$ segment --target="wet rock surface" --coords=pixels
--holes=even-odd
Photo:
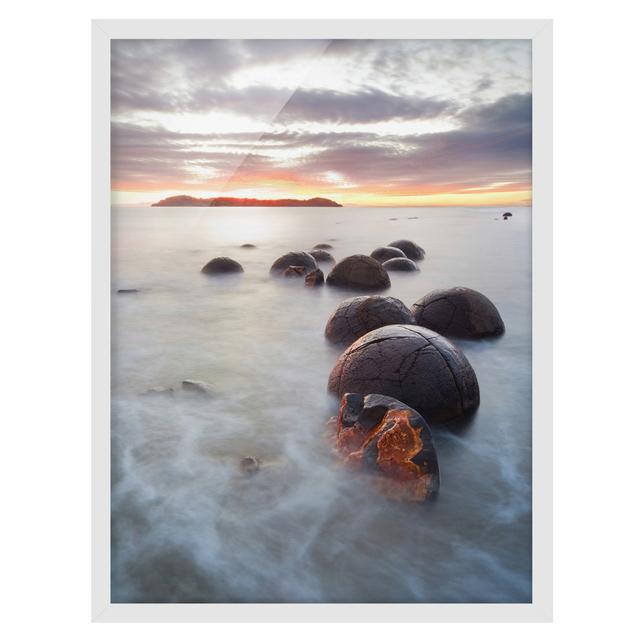
[[[325,280],[323,270],[317,269],[312,271],[305,276],[305,286],[309,287],[313,287],[322,286]]]
[[[328,263],[335,264],[335,260],[333,256],[327,251],[322,249],[314,249],[309,252],[315,259],[317,263],[321,263],[323,262]]]
[[[402,250],[407,257],[413,260],[421,260],[425,257],[425,253],[424,249],[412,241],[410,240],[398,240],[393,242],[389,243],[389,246],[398,248]]]
[[[277,259],[272,265],[270,271],[274,275],[282,275],[288,267],[293,266],[304,267],[305,274],[318,268],[315,258],[308,252],[301,251],[299,252],[291,252],[284,255]]]
[[[340,303],[327,322],[325,329],[325,337],[331,342],[337,344],[348,345],[372,330],[391,324],[412,324],[414,320],[410,311],[399,299],[388,296],[370,295],[349,298]]]
[[[328,390],[340,396],[349,392],[388,395],[412,407],[431,423],[441,423],[465,416],[475,410],[479,404],[479,389],[475,372],[462,352],[445,338],[431,330],[413,325],[390,325],[367,333],[346,349],[338,360],[329,377]]]
[[[210,384],[206,382],[202,381],[189,379],[182,380],[182,388],[184,391],[199,395],[205,397],[213,397],[215,393],[214,387]]]
[[[362,290],[378,290],[390,287],[390,280],[388,274],[382,267],[379,262],[369,256],[361,255],[354,255],[346,258],[339,262],[332,270],[329,274],[326,280],[327,284],[334,286]]]
[[[236,273],[243,272],[243,267],[236,261],[227,257],[217,257],[208,262],[201,270],[202,273],[209,275]]]
[[[383,268],[388,271],[399,271],[412,272],[419,271],[419,268],[416,263],[412,260],[408,258],[396,257],[397,258],[392,258],[382,263]]]
[[[412,308],[412,313],[417,324],[433,330],[443,335],[465,338],[480,338],[501,335],[505,330],[504,323],[497,308],[488,298],[478,291],[464,287],[455,287],[448,289],[441,289],[432,291],[417,301]]]
[[[410,501],[423,501],[435,495],[439,488],[439,469],[436,451],[428,424],[420,414],[410,407],[392,397],[376,394],[346,393],[341,399],[339,415],[330,422],[335,427],[336,451],[346,465],[374,474],[373,478],[376,488],[391,498]]]
[[[378,247],[369,255],[373,258],[379,262],[382,263],[393,258],[406,258],[405,253],[400,249],[396,247],[392,247]]]

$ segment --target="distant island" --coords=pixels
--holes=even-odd
[[[342,205],[326,198],[316,197],[307,200],[291,199],[265,199],[243,198],[227,197],[197,198],[186,195],[178,195],[163,199],[151,205],[152,207],[169,206],[176,206],[231,207],[253,207],[341,207]]]

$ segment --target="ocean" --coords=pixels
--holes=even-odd
[[[181,208],[113,207],[112,212],[112,602],[346,602],[531,602],[531,209],[516,207],[510,220],[503,222],[500,208]],[[339,301],[360,293],[327,287],[305,288],[300,278],[271,278],[268,268],[279,255],[328,241],[337,260],[406,238],[416,242],[428,252],[417,273],[392,272],[390,289],[381,293],[399,298],[408,306],[432,289],[462,285],[481,291],[497,305],[507,328],[502,338],[475,341],[451,340],[462,349],[478,374],[481,407],[463,429],[432,428],[442,474],[438,500],[425,504],[394,503],[375,492],[365,475],[343,468],[335,459],[325,421],[337,412],[337,399],[326,393],[327,378],[342,349],[325,342],[324,325]],[[199,269],[216,255],[237,259],[246,271],[238,276],[206,277]],[[212,399],[179,391],[183,379],[204,380],[213,386]],[[254,455],[263,462],[258,474],[242,474],[239,460]],[[173,395],[143,393],[156,387],[175,388]],[[138,289],[138,293],[118,294],[117,289]],[[239,248],[243,243],[255,243],[256,249]]]

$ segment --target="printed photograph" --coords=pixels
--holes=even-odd
[[[532,347],[531,343],[532,95],[531,40],[336,40],[112,39],[111,48],[111,599],[112,603],[528,603],[532,602]]]

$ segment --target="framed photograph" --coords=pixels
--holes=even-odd
[[[547,20],[375,21],[97,21],[93,23],[93,249],[94,253],[93,616],[98,621],[550,621],[551,572],[552,22]]]

